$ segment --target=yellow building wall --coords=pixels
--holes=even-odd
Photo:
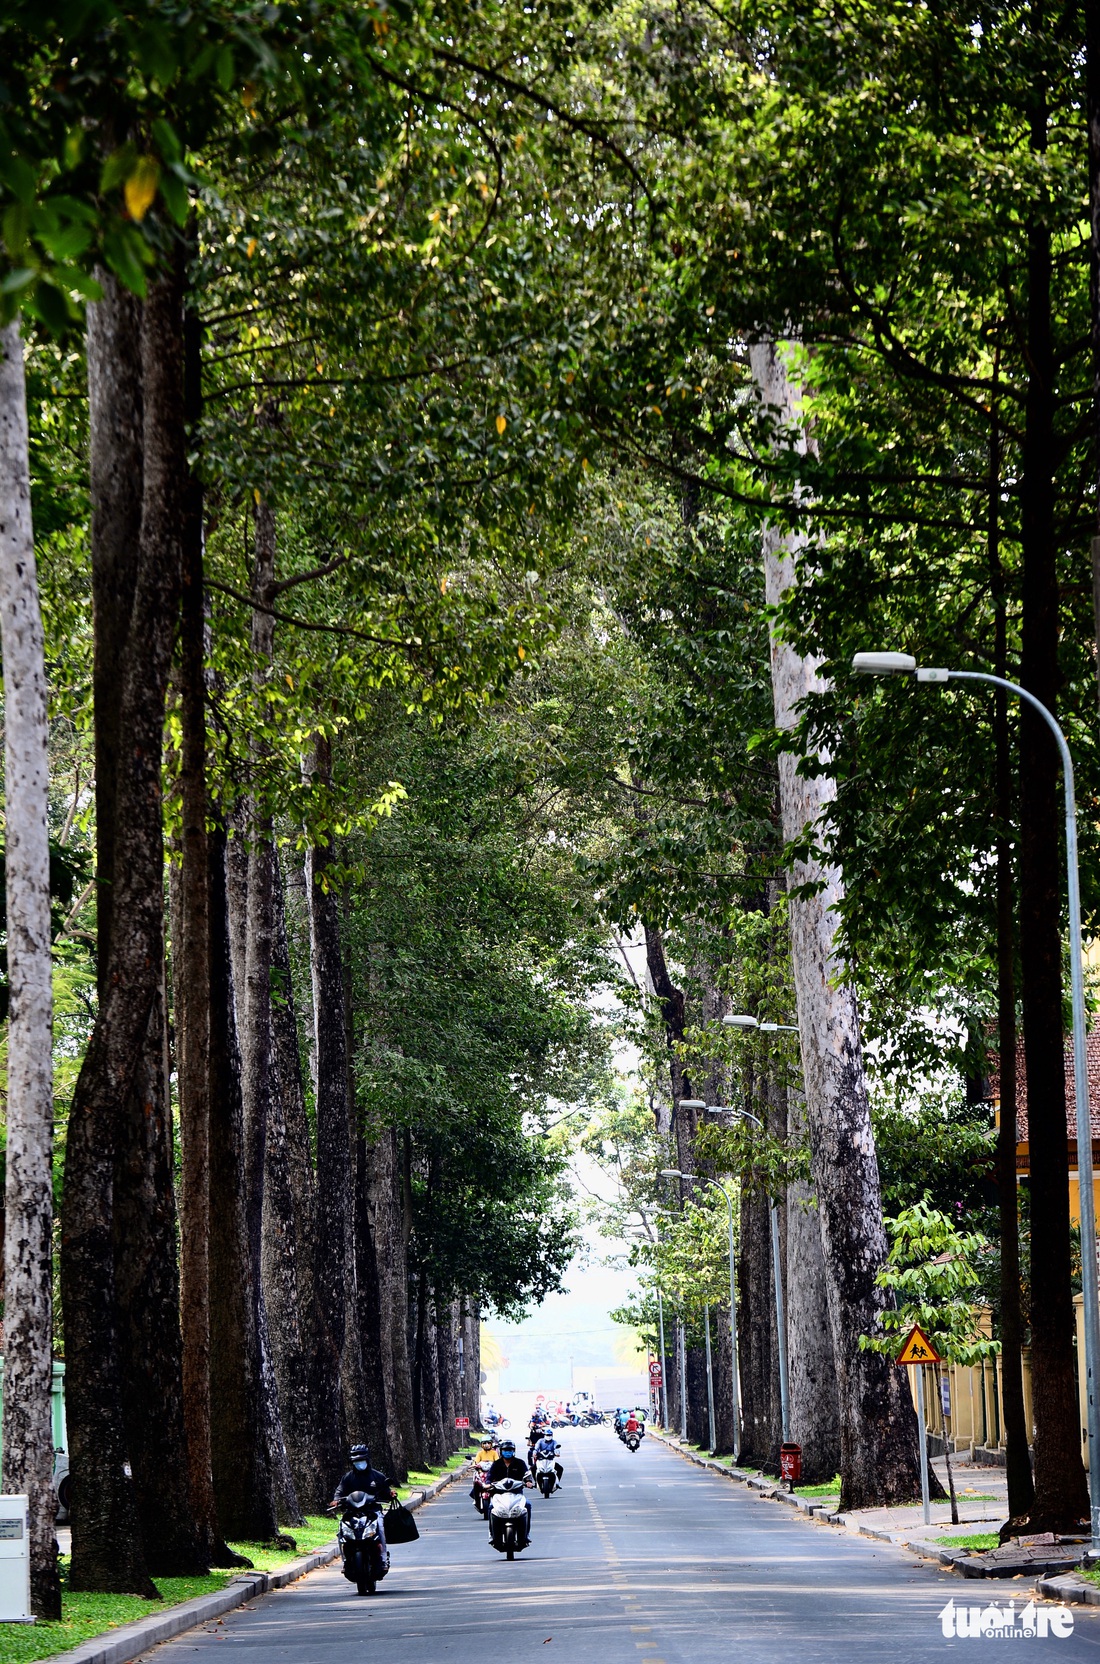
[[[1080,1194],[1078,1174],[1075,1170],[1071,1171],[1069,1184],[1071,1220],[1072,1224],[1077,1225],[1080,1219]],[[1097,1217],[1100,1217],[1100,1176],[1094,1174],[1093,1184],[1094,1198],[1094,1207]]]

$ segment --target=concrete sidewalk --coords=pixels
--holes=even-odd
[[[890,1507],[852,1510],[842,1514],[836,1511],[833,1517],[847,1526],[888,1533],[893,1541],[934,1541],[946,1535],[969,1536],[981,1531],[996,1532],[1007,1517],[1007,1479],[1004,1470],[964,1463],[955,1458],[952,1463],[959,1517],[958,1527],[951,1524],[951,1500],[931,1503],[931,1525],[924,1526],[921,1502]],[[933,1458],[932,1467],[944,1488],[948,1489],[946,1459]]]

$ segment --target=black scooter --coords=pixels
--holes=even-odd
[[[380,1503],[363,1491],[354,1491],[345,1498],[337,1536],[342,1556],[343,1576],[355,1585],[359,1596],[375,1595],[377,1584],[388,1572],[388,1555],[383,1547],[384,1538],[380,1522],[383,1509]]]

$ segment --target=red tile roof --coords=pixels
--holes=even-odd
[[[1087,1035],[1087,1061],[1091,1128],[1094,1141],[1100,1137],[1100,1022]],[[1023,1041],[1019,1040],[1016,1050],[1017,1088],[1017,1142],[1023,1143],[1029,1140],[1026,1095],[1026,1075]],[[1065,1042],[1065,1091],[1067,1128],[1071,1141],[1076,1139],[1076,1117],[1072,1041],[1068,1036]],[[994,1054],[991,1060],[990,1091],[992,1097],[1000,1099],[1000,1080],[999,1061]]]

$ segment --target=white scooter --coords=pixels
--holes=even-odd
[[[543,1497],[548,1497],[558,1488],[558,1480],[556,1460],[555,1455],[541,1455],[536,1458],[535,1475],[536,1483]]]
[[[529,1481],[520,1479],[504,1478],[491,1485],[489,1513],[490,1542],[497,1551],[505,1554],[509,1561],[529,1544],[528,1511],[525,1490]]]

